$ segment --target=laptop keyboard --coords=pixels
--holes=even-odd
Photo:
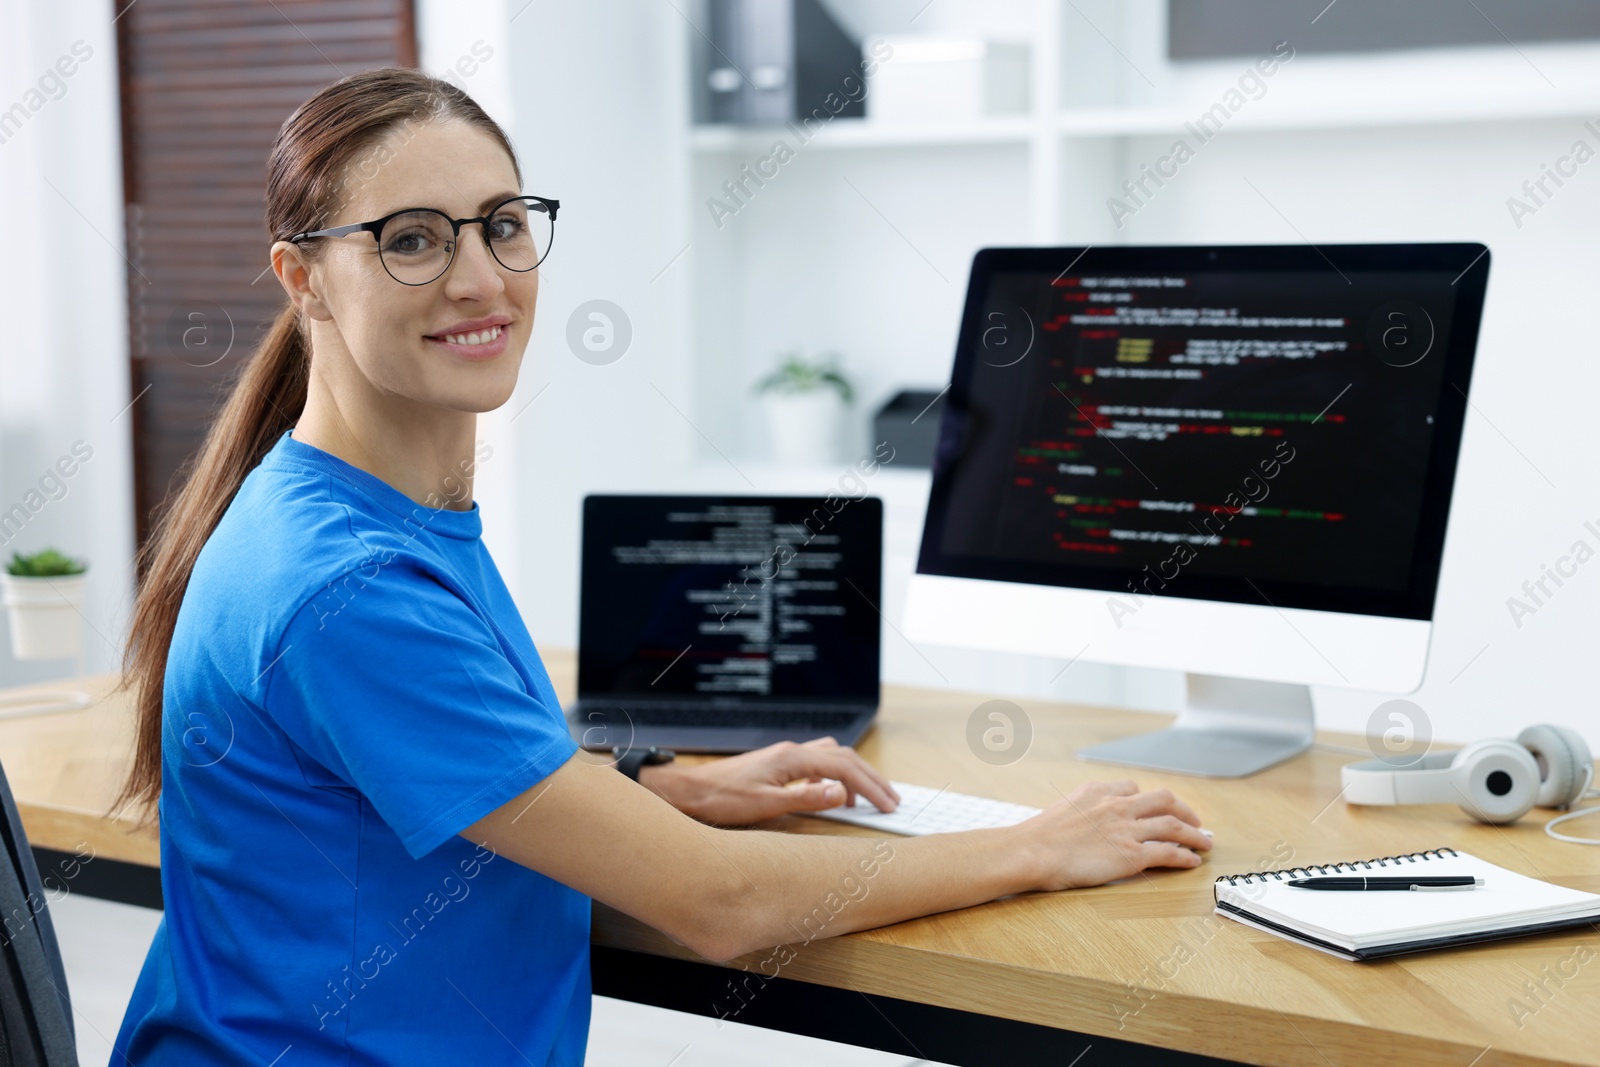
[[[663,702],[640,706],[603,708],[606,717],[641,725],[730,727],[830,729],[847,727],[861,715],[861,709],[843,710],[833,706],[803,706],[727,708],[709,707],[702,703],[683,703]],[[587,715],[591,709],[586,706],[583,710]]]

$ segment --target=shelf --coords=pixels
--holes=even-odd
[[[1600,93],[1566,94],[1552,92],[1535,96],[1506,96],[1428,100],[1376,100],[1320,105],[1287,102],[1272,109],[1260,108],[1254,100],[1228,119],[1222,128],[1229,131],[1307,131],[1340,128],[1363,129],[1402,126],[1517,121],[1564,118],[1583,119],[1600,112]],[[1186,123],[1191,123],[1215,102],[1198,101],[1188,106],[1087,108],[1063,110],[1057,117],[1057,130],[1066,137],[1099,137],[1183,135]]]
[[[1600,93],[1551,93],[1538,95],[1416,100],[1379,99],[1319,105],[1285,101],[1270,108],[1252,100],[1222,126],[1227,131],[1283,132],[1560,119],[1586,119],[1600,112]],[[1035,135],[1038,120],[1030,116],[1010,116],[937,125],[874,124],[871,120],[843,119],[821,127],[803,147],[828,150],[1028,145]],[[1197,101],[1190,105],[1069,108],[1057,113],[1052,126],[1061,137],[1084,138],[1181,135],[1214,102]],[[801,148],[795,127],[704,125],[691,128],[689,143],[695,154],[765,154],[779,138],[795,149]]]
[[[878,123],[861,119],[833,120],[817,129],[804,147],[826,149],[969,146],[986,144],[1019,146],[1027,144],[1034,133],[1036,120],[1030,116],[1007,116],[945,124],[918,125]],[[695,153],[767,152],[776,140],[782,139],[794,149],[799,149],[799,124],[774,126],[701,125],[690,128],[690,145]]]

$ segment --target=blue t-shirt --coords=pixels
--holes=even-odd
[[[165,674],[160,821],[161,878],[166,909],[115,1043],[114,1063],[302,1066],[441,1063],[575,1065],[583,1062],[591,1007],[588,897],[457,834],[549,775],[577,751],[532,640],[481,539],[481,512],[423,507],[380,479],[285,433],[242,486],[199,555],[179,612]]]

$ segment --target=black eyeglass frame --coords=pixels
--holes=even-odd
[[[524,194],[507,198],[493,206],[486,216],[455,219],[434,208],[413,207],[402,209],[375,220],[292,235],[287,241],[297,244],[306,239],[322,237],[342,237],[361,231],[370,232],[379,246],[380,260],[386,272],[400,284],[415,286],[431,284],[447,273],[453,263],[461,227],[470,223],[478,223],[485,242],[496,262],[506,269],[521,273],[536,269],[548,255],[553,245],[554,224],[559,206],[559,200]],[[452,225],[452,239],[449,261],[439,274],[425,282],[406,282],[396,277],[382,258],[381,233],[384,226],[395,217],[424,211],[437,214]],[[533,200],[545,208],[551,223],[551,237],[544,252],[533,266],[520,269],[507,266],[494,253],[486,227],[495,213],[509,202]]]

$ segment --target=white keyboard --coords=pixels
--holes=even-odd
[[[1010,826],[1038,814],[1042,809],[988,798],[894,781],[892,785],[902,800],[892,813],[881,812],[870,800],[858,795],[853,807],[842,806],[806,814],[902,835],[918,835]]]
[[[912,836],[1011,826],[1040,813],[1038,808],[892,780],[893,787],[902,800],[893,813],[882,812],[870,801],[858,795],[852,808],[843,806],[805,814],[888,832]],[[1202,828],[1201,832],[1209,838],[1214,836],[1211,830]]]

